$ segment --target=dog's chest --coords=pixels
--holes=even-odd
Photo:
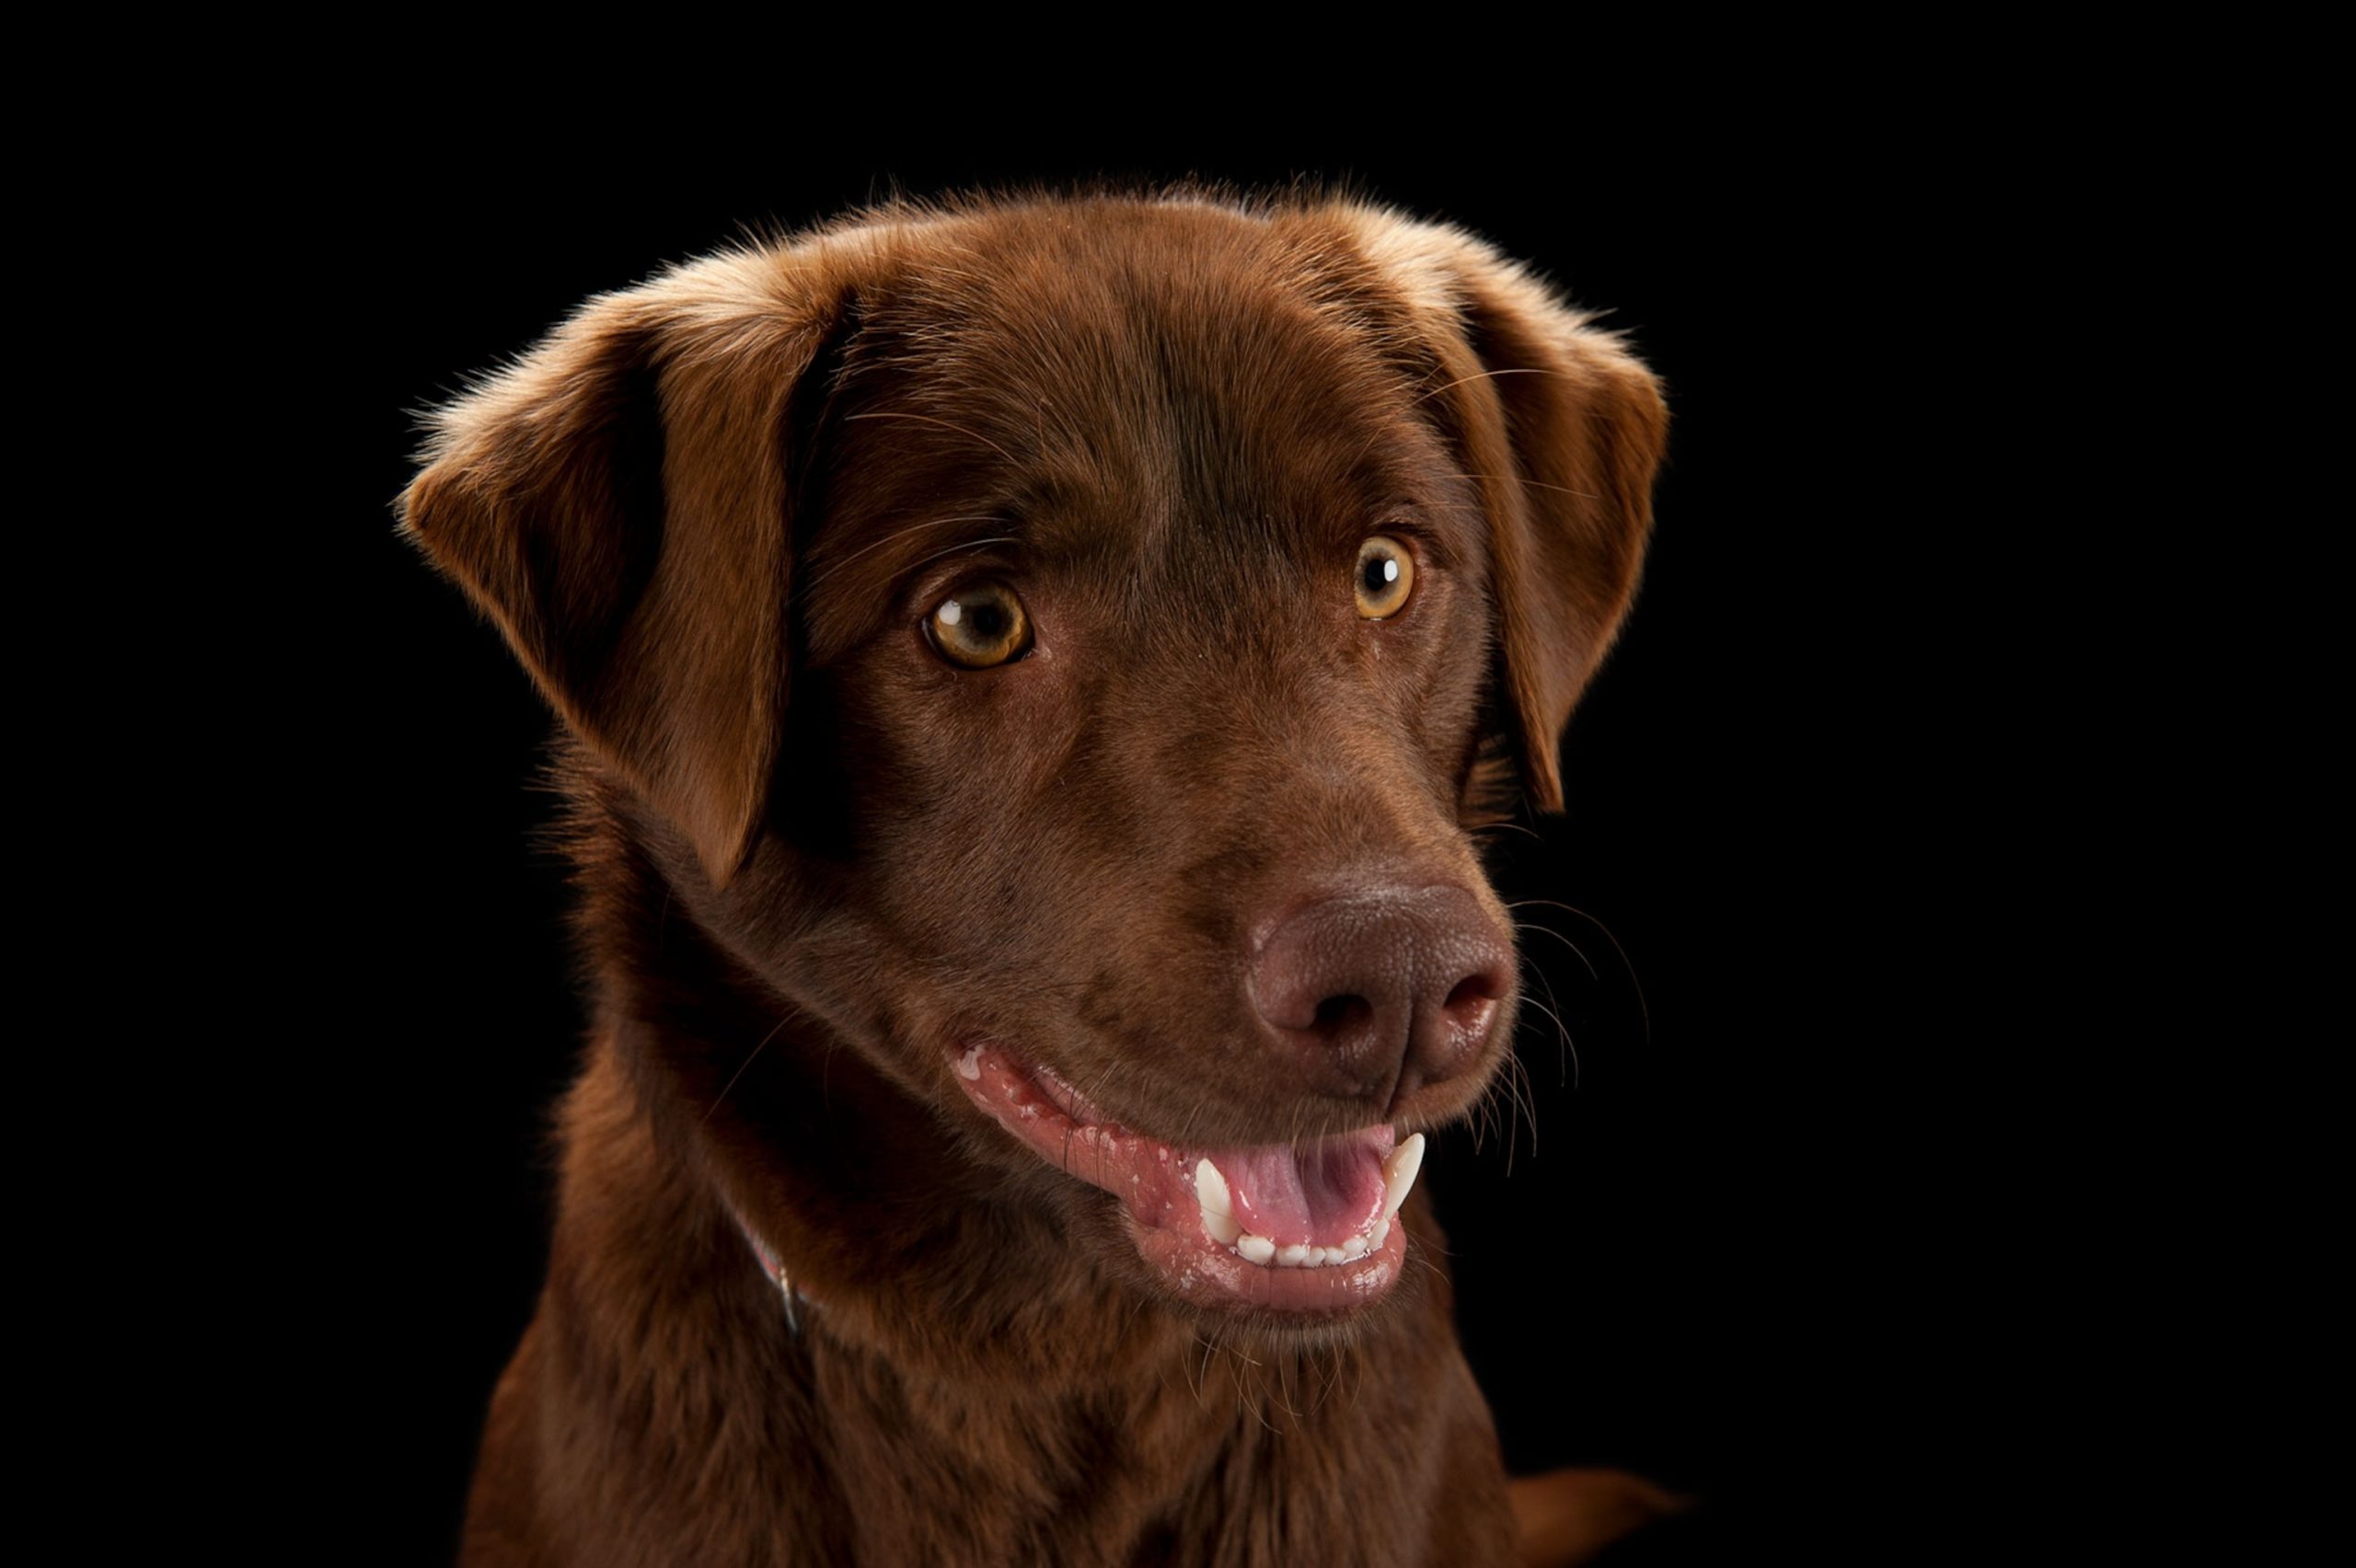
[[[1283,1360],[1198,1345],[1166,1382],[1054,1394],[947,1386],[927,1378],[878,1375],[864,1356],[828,1371],[822,1344],[814,1369],[859,1559],[877,1562],[1053,1562],[1383,1563],[1424,1561],[1439,1456],[1430,1450],[1432,1434],[1378,1397],[1360,1408],[1370,1367],[1345,1355]]]

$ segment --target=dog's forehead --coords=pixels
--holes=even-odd
[[[1232,213],[1118,210],[962,234],[914,257],[901,278],[869,300],[837,379],[818,524],[805,537],[807,582],[831,585],[805,605],[814,655],[860,636],[860,610],[887,607],[909,573],[988,539],[1016,548],[1031,561],[1092,567],[1099,582],[1154,582],[1183,555],[1190,581],[1224,575],[1244,593],[1267,581],[1269,560],[1332,550],[1410,509],[1459,527],[1472,503],[1429,413],[1438,368],[1432,352],[1363,260]]]

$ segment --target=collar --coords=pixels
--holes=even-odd
[[[731,1204],[728,1208],[732,1217],[763,1272],[780,1290],[789,1330],[798,1339],[802,1332],[800,1309],[811,1304],[792,1282],[785,1262]]]

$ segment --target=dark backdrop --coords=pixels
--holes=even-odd
[[[1629,163],[1570,131],[1495,151],[1380,156],[1340,141],[1292,140],[1238,154],[1196,146],[1093,147],[1007,161],[783,148],[773,156],[555,159],[520,140],[493,156],[426,154],[348,167],[332,190],[272,179],[268,229],[288,248],[246,257],[249,341],[301,382],[294,450],[260,504],[289,526],[272,551],[292,591],[237,631],[260,654],[251,697],[276,732],[283,851],[272,889],[299,951],[283,987],[310,1133],[267,1136],[257,1216],[304,1282],[271,1305],[322,1399],[304,1438],[339,1454],[332,1493],[400,1556],[431,1561],[449,1549],[486,1396],[534,1303],[549,1218],[540,1130],[571,1066],[583,1017],[562,946],[560,869],[531,843],[551,803],[530,786],[549,720],[505,648],[391,531],[420,408],[538,336],[584,297],[738,236],[741,224],[802,224],[875,194],[1034,177],[1197,172],[1253,183],[1312,173],[1477,231],[1604,309],[1667,382],[1674,425],[1643,595],[1567,736],[1568,816],[1503,842],[1496,870],[1524,922],[1533,995],[1561,1015],[1566,1040],[1535,1009],[1520,1039],[1535,1120],[1504,1140],[1443,1139],[1428,1178],[1454,1242],[1461,1330],[1516,1467],[1624,1465],[1713,1501],[1716,1545],[1764,1537],[1768,1494],[1841,1491],[1878,1436],[1858,1423],[1877,1383],[1917,1374],[1896,1328],[1919,1281],[1883,1266],[1912,1208],[1902,1182],[1871,1165],[1903,1040],[1865,951],[1898,917],[1875,898],[1923,827],[1888,804],[1920,760],[1902,746],[1911,679],[1877,637],[1923,591],[1900,474],[1920,375],[1890,367],[1967,339],[1933,288],[1974,191],[1935,169],[1936,204],[1865,175],[1843,147],[1725,146],[1703,163]]]

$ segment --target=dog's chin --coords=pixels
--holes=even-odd
[[[1401,1280],[1407,1230],[1397,1216],[1421,1164],[1423,1136],[1400,1138],[1390,1124],[1300,1144],[1229,1145],[1165,1142],[1110,1119],[1051,1070],[989,1042],[967,1042],[952,1057],[957,1081],[972,1101],[1040,1159],[1118,1200],[1124,1227],[1152,1283],[1178,1301],[1216,1314],[1299,1325],[1331,1322],[1383,1300]]]

